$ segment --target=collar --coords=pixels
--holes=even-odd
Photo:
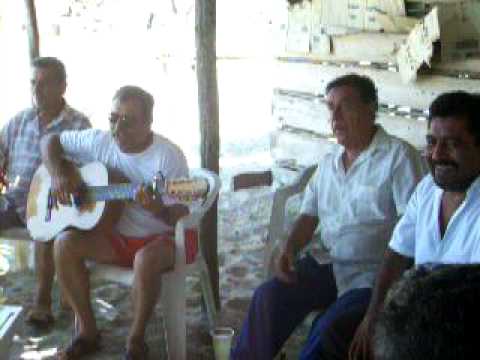
[[[355,162],[358,162],[359,159],[363,159],[370,156],[372,154],[377,151],[388,150],[389,136],[380,124],[375,124],[376,130],[374,135],[370,143],[360,154]],[[336,170],[343,169],[342,156],[345,150],[344,146],[338,145],[334,151],[334,165]]]
[[[467,190],[466,192],[465,201],[469,200],[470,199],[475,199],[476,202],[478,198],[478,194],[480,191],[480,176],[476,176],[478,177],[475,179]]]
[[[62,109],[55,119],[51,119],[53,120],[49,122],[45,128],[46,129],[48,129],[59,124],[69,117],[70,116],[66,116],[72,112],[72,108],[67,104],[65,100],[64,101],[64,105]],[[38,112],[37,114],[37,119],[38,117]]]
[[[470,199],[474,199],[474,201],[477,201],[480,191],[480,176],[478,176],[472,183],[467,190],[464,202],[466,202],[470,200]],[[432,174],[431,173],[427,176],[429,176],[434,187],[435,191],[434,193],[441,197],[445,191],[436,184]]]

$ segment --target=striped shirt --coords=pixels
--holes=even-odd
[[[62,112],[45,127],[41,127],[36,109],[30,108],[22,111],[12,118],[2,129],[0,135],[0,168],[5,169],[7,180],[10,185],[5,196],[7,197],[8,201],[13,203],[17,210],[19,216],[23,221],[25,218],[26,204],[31,180],[41,161],[40,142],[43,136],[54,133],[57,134],[65,130],[79,130],[91,127],[90,122],[86,116],[66,104]]]

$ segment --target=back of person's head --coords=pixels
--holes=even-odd
[[[148,119],[152,120],[153,116],[154,99],[152,95],[143,89],[137,86],[130,85],[126,85],[118,89],[115,93],[113,97],[113,101],[118,101],[121,103],[125,102],[129,100],[134,99],[138,101],[142,104],[142,108],[144,112]]]
[[[421,269],[409,271],[400,281],[396,283],[388,293],[384,308],[380,315],[375,331],[374,342],[375,360],[429,360],[474,359],[470,356],[479,350],[476,341],[472,340],[476,334],[479,322],[477,314],[480,301],[480,265],[451,265],[432,271]]]
[[[328,94],[332,89],[343,86],[348,86],[355,89],[358,93],[362,101],[367,104],[373,104],[375,111],[378,109],[378,101],[377,90],[373,81],[369,77],[356,74],[352,73],[336,78],[327,84],[325,93]]]
[[[480,121],[479,117],[480,101],[480,94],[473,94],[463,91],[455,91],[441,94],[433,101],[429,108],[428,124],[429,128],[433,118],[461,118],[465,119],[469,130],[479,144],[480,144]]]
[[[58,59],[54,57],[38,57],[33,60],[31,65],[35,69],[50,69],[54,75],[56,79],[60,82],[66,82],[66,72],[64,64]]]

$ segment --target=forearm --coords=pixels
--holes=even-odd
[[[392,284],[398,280],[406,270],[413,265],[413,259],[399,254],[389,248],[386,251],[382,265],[377,277],[376,283],[373,290],[372,297],[367,312],[367,316],[373,321],[375,321],[378,314],[383,306],[386,295]]]
[[[50,174],[57,172],[65,162],[64,150],[60,142],[59,136],[55,134],[47,135],[41,142],[41,149],[42,161],[47,168]]]
[[[287,241],[286,248],[287,252],[289,252],[295,255],[301,250],[312,240],[314,232],[318,224],[318,218],[314,216],[305,215],[301,215],[296,221]]]

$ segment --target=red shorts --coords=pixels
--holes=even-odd
[[[157,241],[164,242],[169,246],[175,247],[174,237],[172,233],[153,235],[146,237],[128,237],[117,233],[111,235],[110,240],[112,246],[114,250],[120,258],[118,265],[132,268],[135,256],[135,255],[139,250],[152,241]],[[185,231],[185,241],[186,263],[190,264],[194,262],[198,249],[198,234],[196,230],[190,229]]]

